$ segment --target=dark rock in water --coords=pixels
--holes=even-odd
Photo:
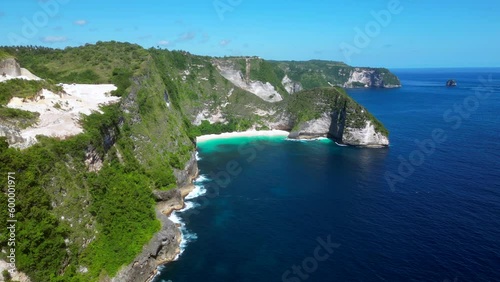
[[[446,84],[447,87],[452,87],[457,86],[457,84],[455,80],[448,80]]]

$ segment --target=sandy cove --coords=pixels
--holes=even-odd
[[[250,130],[252,131],[236,132],[225,133],[219,134],[205,135],[197,137],[196,140],[197,143],[213,140],[220,139],[228,139],[240,137],[258,137],[256,136],[271,137],[279,136],[288,137],[290,133],[290,132],[285,131],[281,130],[268,130],[262,131]]]

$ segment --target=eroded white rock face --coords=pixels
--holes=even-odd
[[[28,282],[32,281],[30,279],[25,273],[21,272],[19,272],[15,267],[12,271],[10,264],[3,260],[0,260],[0,273],[4,271],[5,270],[9,271],[10,270],[12,281]],[[0,277],[0,281],[4,281],[2,277],[4,276]]]
[[[16,59],[12,58],[8,58],[6,59],[0,60],[0,76],[7,75],[12,77],[16,77],[21,76],[21,69],[19,64]]]
[[[347,87],[352,87],[354,82],[355,83],[361,83],[365,85],[365,87],[368,87],[372,85],[372,80],[371,78],[374,72],[375,71],[370,71],[358,69],[356,67],[356,69],[352,71],[348,80],[345,84],[344,86]]]
[[[297,82],[292,81],[286,74],[282,81],[282,83],[286,90],[289,94],[293,94],[299,92],[303,89],[301,84]]]
[[[306,135],[313,135],[313,137],[327,137],[327,136],[329,132],[332,120],[331,115],[325,113],[318,119],[312,120],[304,123],[301,127],[299,133]]]
[[[388,138],[379,132],[376,131],[374,125],[368,120],[365,127],[360,129],[358,128],[350,128],[348,127],[344,130],[343,141],[346,144],[361,146],[375,147],[388,146],[389,142]]]
[[[242,89],[254,94],[264,100],[268,102],[278,102],[283,100],[282,96],[277,92],[273,85],[268,82],[264,83],[260,81],[256,81],[248,80],[244,79],[243,75],[240,70],[236,70],[230,66],[216,65],[221,75],[232,83],[236,86]]]
[[[12,79],[38,80],[42,80],[40,78],[33,74],[28,70],[24,68],[21,68],[19,64],[16,59],[12,58],[0,60],[0,82],[6,81]]]
[[[345,129],[343,124],[332,124],[332,122],[338,122],[328,113],[324,113],[320,118],[303,123],[298,131],[291,134],[290,138],[306,139],[324,137],[331,137],[341,143],[348,145],[368,147],[380,147],[389,146],[389,139],[381,133],[376,131],[375,127],[370,121],[366,121],[366,126],[363,128],[354,128],[346,127]]]
[[[65,94],[56,94],[45,89],[32,100],[28,100],[15,97],[8,103],[7,107],[40,113],[39,122],[35,125],[19,131],[24,141],[10,145],[21,149],[29,147],[37,142],[36,136],[40,135],[52,137],[63,138],[79,134],[84,131],[79,122],[81,114],[88,115],[95,111],[100,111],[99,106],[118,102],[121,98],[109,96],[110,92],[117,89],[114,85],[106,85],[64,84],[63,87]]]
[[[349,78],[348,81],[343,86],[347,88],[354,87],[354,83],[361,83],[365,85],[365,87],[386,87],[383,80],[381,76],[375,73],[375,70],[369,70],[357,68],[355,68],[351,73]]]
[[[205,109],[198,113],[198,114],[193,122],[193,124],[197,126],[201,125],[202,121],[207,120],[210,124],[219,123],[227,123],[227,121],[221,111],[219,107],[213,112],[209,111],[211,110]]]

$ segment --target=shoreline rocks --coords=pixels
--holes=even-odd
[[[157,273],[158,266],[163,265],[174,260],[180,252],[180,246],[182,235],[178,226],[167,217],[174,211],[185,207],[184,198],[195,188],[193,184],[194,179],[198,176],[198,170],[195,151],[183,170],[177,171],[176,175],[178,184],[182,184],[178,188],[166,191],[153,191],[153,196],[157,202],[155,210],[156,216],[161,222],[161,230],[155,234],[148,244],[143,247],[143,251],[136,257],[132,263],[122,268],[115,277],[110,280],[112,282],[127,282],[150,281],[154,278]]]

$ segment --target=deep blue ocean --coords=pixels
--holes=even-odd
[[[383,122],[390,132],[390,148],[368,149],[339,146],[328,140],[302,142],[260,137],[210,141],[199,144],[199,165],[202,177],[197,181],[199,197],[188,199],[186,211],[173,214],[172,218],[182,223],[184,236],[183,251],[178,260],[163,267],[156,281],[246,281],[251,282],[288,281],[292,282],[309,281],[500,281],[500,69],[394,69],[404,85],[399,89],[370,89],[348,90],[349,94]],[[456,79],[458,86],[450,89],[444,86],[448,79]]]

